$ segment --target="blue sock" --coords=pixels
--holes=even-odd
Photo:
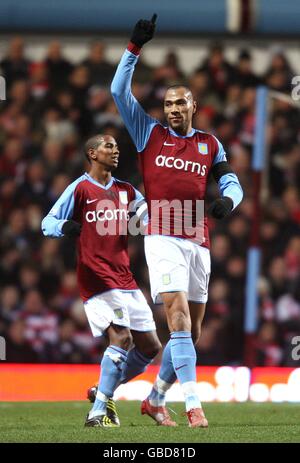
[[[126,383],[138,375],[144,372],[149,364],[151,363],[152,359],[144,355],[135,347],[130,350],[128,354],[126,363],[123,364],[123,368],[122,375],[120,379],[121,384]]]
[[[156,406],[156,407],[165,405],[165,395],[167,391],[175,381],[176,381],[177,377],[174,371],[171,354],[171,341],[169,341],[164,348],[161,363],[160,369],[157,377],[149,396],[148,397],[150,401],[151,405]]]
[[[106,408],[107,400],[112,397],[116,388],[119,383],[122,373],[123,366],[127,358],[127,352],[121,348],[116,346],[111,345],[105,350],[101,364],[101,372],[98,389],[95,402],[89,416],[91,417],[97,415],[106,414]]]
[[[177,377],[173,366],[171,352],[171,340],[169,340],[164,349],[162,357],[161,364],[159,372],[159,376],[164,382],[172,384],[176,381]]]
[[[181,385],[182,384],[189,381],[196,381],[196,354],[194,346],[192,340],[190,332],[179,331],[177,332],[172,332],[170,341],[171,347],[171,353],[173,366],[178,379]]]
[[[186,409],[197,408],[201,406],[197,393],[196,372],[196,354],[190,332],[179,331],[171,333],[171,353],[173,366],[178,379],[182,387],[186,404]]]

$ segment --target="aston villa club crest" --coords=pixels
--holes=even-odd
[[[205,143],[198,143],[198,150],[201,155],[207,155],[208,153],[208,145]]]
[[[120,191],[119,194],[119,199],[121,204],[126,205],[128,204],[128,196],[127,191]]]
[[[116,308],[118,309],[114,309],[114,313],[117,319],[122,319],[123,317],[123,312],[122,308]]]

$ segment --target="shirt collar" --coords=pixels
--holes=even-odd
[[[169,126],[169,132],[174,136],[181,138],[187,138],[192,137],[195,133],[196,131],[193,127],[192,129],[186,136],[182,136],[178,134],[172,129]]]
[[[84,174],[88,180],[92,183],[105,190],[108,190],[113,184],[115,179],[112,177],[109,183],[105,186],[101,184],[94,179],[86,172]]]

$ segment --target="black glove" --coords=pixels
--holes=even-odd
[[[208,213],[213,217],[217,219],[221,219],[229,215],[233,208],[233,202],[231,198],[227,197],[223,197],[223,198],[216,199],[210,206],[208,209]]]
[[[65,222],[62,227],[62,233],[67,236],[72,237],[76,237],[80,235],[81,231],[81,225],[78,223],[72,220],[69,220]]]
[[[142,19],[137,22],[134,28],[130,41],[134,44],[140,48],[146,43],[152,39],[154,34],[155,28],[155,24],[157,16],[158,15],[154,14],[149,22],[149,20],[142,20]]]

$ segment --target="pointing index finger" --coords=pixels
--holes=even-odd
[[[151,22],[154,26],[155,25],[157,17],[157,14],[153,14],[152,19],[151,17]]]

